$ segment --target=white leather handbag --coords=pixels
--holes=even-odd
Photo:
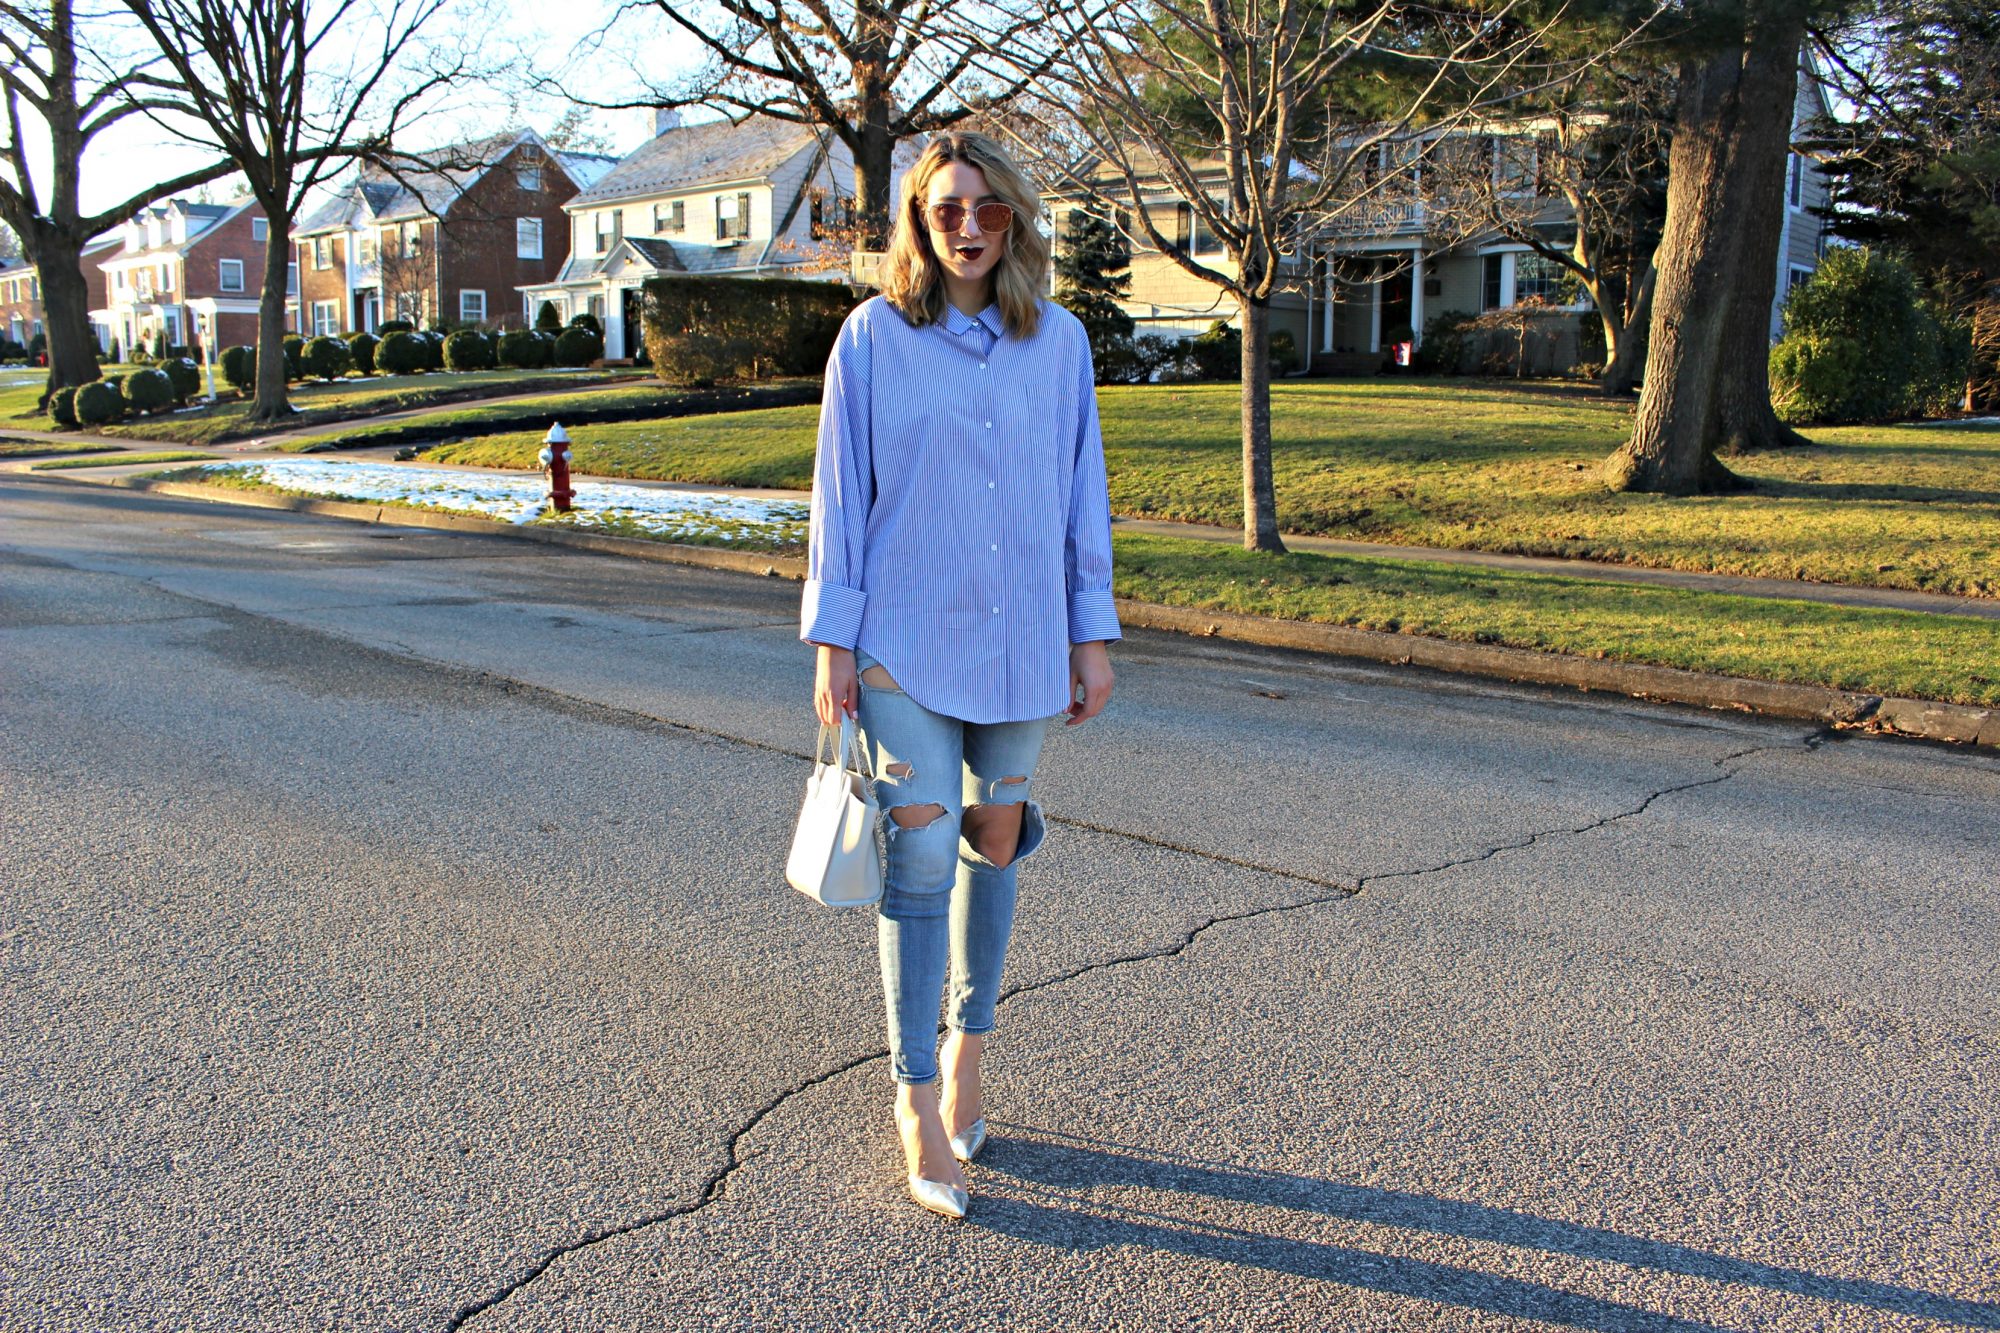
[[[836,729],[821,723],[815,750],[815,760],[786,865],[786,879],[792,887],[832,908],[868,906],[881,900],[884,873],[876,833],[879,811],[874,788],[874,775],[853,719],[843,711],[837,735],[837,749],[832,763],[824,758],[826,742]]]

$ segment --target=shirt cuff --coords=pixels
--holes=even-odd
[[[801,619],[802,626],[801,641],[836,645],[852,649],[857,642],[867,595],[860,590],[809,578],[804,584]]]
[[[1117,618],[1112,590],[1107,589],[1072,591],[1068,596],[1069,639],[1072,644],[1123,638]]]

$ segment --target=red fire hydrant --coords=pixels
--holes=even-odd
[[[569,438],[558,422],[552,425],[545,439],[545,446],[537,456],[544,472],[550,479],[551,487],[547,497],[552,501],[556,512],[569,513],[574,494],[570,480],[569,468],[572,456],[568,448]]]

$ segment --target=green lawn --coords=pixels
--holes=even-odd
[[[124,451],[116,453],[102,454],[89,457],[60,459],[32,464],[30,471],[64,470],[151,463],[160,463],[216,459],[217,455],[196,451]]]
[[[96,452],[104,451],[105,446],[101,444],[70,439],[45,439],[11,438],[0,436],[0,458],[12,458]]]
[[[631,372],[566,372],[498,370],[339,380],[329,383],[302,383],[291,386],[289,399],[298,414],[282,427],[285,431],[357,417],[422,407],[448,395],[471,393],[494,396],[541,388],[556,389],[633,377]],[[223,395],[213,407],[131,419],[95,428],[94,433],[116,437],[199,445],[254,436],[266,429],[249,425],[250,400],[236,397],[218,382]],[[53,429],[46,416],[35,412],[41,380],[17,387],[0,382],[0,429],[11,423],[30,429]]]
[[[1988,426],[1811,429],[1814,447],[1729,459],[1756,489],[1735,495],[1684,499],[1610,493],[1597,467],[1629,430],[1631,407],[1571,386],[1519,386],[1491,381],[1384,379],[1282,383],[1274,388],[1274,474],[1280,526],[1289,531],[1392,543],[1561,556],[1667,568],[2000,596],[2000,431]],[[1107,387],[1099,391],[1113,511],[1118,514],[1241,525],[1237,385]],[[580,471],[748,486],[809,487],[817,408],[789,408],[579,429],[572,445]],[[531,467],[540,436],[522,432],[430,449],[427,460],[500,467]]]

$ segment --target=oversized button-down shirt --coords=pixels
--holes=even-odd
[[[800,639],[864,650],[880,661],[904,692],[929,710],[968,721],[991,722],[1053,717],[1070,705],[1069,644],[1122,638],[1113,603],[1108,490],[1087,336],[1072,313],[1044,299],[1036,333],[1023,340],[1007,332],[997,303],[973,318],[948,305],[942,322],[914,327],[878,295],[849,314],[828,361],[818,435]]]

